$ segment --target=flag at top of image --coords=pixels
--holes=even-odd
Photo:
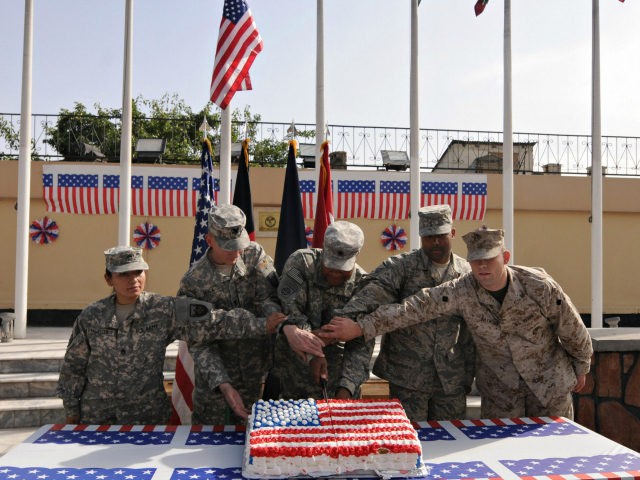
[[[236,91],[241,90],[251,90],[249,70],[255,58],[263,49],[263,43],[246,0],[224,0],[223,14],[220,26],[212,79],[210,89],[210,100],[224,110],[229,104]]]

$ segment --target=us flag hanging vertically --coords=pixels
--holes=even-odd
[[[250,10],[245,0],[224,0],[223,14],[220,26],[213,73],[210,89],[210,100],[224,110],[229,104],[236,91],[241,90],[252,90],[249,74],[249,70],[255,58],[263,49],[263,42],[260,36]]]
[[[212,149],[209,140],[205,138],[203,142],[201,160],[201,174],[193,240],[190,258],[190,266],[203,256],[207,249],[207,245],[205,237],[208,232],[208,215],[212,205],[215,204],[215,187],[213,175]],[[193,407],[192,396],[195,381],[193,361],[185,341],[179,341],[178,354],[176,361],[175,377],[172,389],[172,412],[170,424],[190,424]]]

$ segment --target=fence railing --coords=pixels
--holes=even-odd
[[[120,117],[67,116],[64,130],[59,128],[60,115],[34,114],[32,118],[33,160],[52,161],[65,159],[78,160],[82,157],[78,144],[89,143],[106,154],[107,160],[118,161],[120,145]],[[460,130],[420,129],[419,150],[420,168],[425,171],[451,170],[497,172],[501,170],[503,132]],[[590,135],[569,135],[515,132],[513,136],[515,172],[520,173],[555,173],[584,175],[589,173],[592,159],[592,143]],[[409,152],[410,128],[328,125],[330,151],[346,152],[347,167],[384,169],[382,154],[384,150]],[[607,175],[640,176],[640,146],[639,137],[603,136],[600,148],[603,169]],[[163,158],[166,163],[185,163],[198,162],[201,133],[193,119],[162,119],[167,124],[161,129],[167,141],[168,154]],[[293,136],[301,143],[314,143],[315,124],[297,124],[293,133],[290,124],[274,122],[255,122],[250,124],[252,148],[264,141],[280,145]],[[0,114],[0,158],[18,158],[20,114]],[[134,139],[146,136],[144,118],[135,118],[133,124]],[[238,122],[233,127],[238,139],[248,126]],[[286,162],[286,147],[282,147],[282,163]],[[479,163],[487,158],[497,160]]]

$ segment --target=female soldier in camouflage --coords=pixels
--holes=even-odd
[[[264,335],[273,332],[278,323],[242,314],[211,310],[211,305],[192,299],[168,297],[144,291],[148,265],[142,258],[141,249],[126,246],[113,248],[105,251],[106,263],[105,281],[114,289],[113,294],[86,307],[75,321],[61,370],[57,392],[63,400],[67,423],[104,424],[167,424],[170,414],[170,402],[163,383],[163,369],[166,347],[176,339],[184,339],[194,343],[210,341],[220,338],[238,338]]]

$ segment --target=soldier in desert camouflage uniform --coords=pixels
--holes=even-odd
[[[364,242],[363,232],[357,225],[344,221],[336,221],[326,229],[323,249],[300,249],[291,255],[284,266],[278,290],[279,297],[284,311],[288,316],[287,321],[279,326],[286,332],[293,327],[314,332],[333,317],[335,312],[343,306],[362,283],[366,272],[355,262]],[[281,381],[281,397],[286,398],[322,398],[323,394],[319,381],[320,375],[327,380],[327,391],[330,396],[340,398],[358,398],[360,394],[360,385],[369,377],[369,364],[374,342],[365,342],[360,338],[344,344],[331,342],[323,348],[325,358],[313,357],[310,362],[293,352],[283,334],[276,338],[274,372]]]
[[[460,316],[446,315],[434,320],[395,330],[383,335],[380,351],[372,371],[379,377],[389,381],[390,396],[400,400],[408,416],[412,421],[441,420],[464,418],[466,407],[466,393],[470,392],[475,370],[475,350],[469,331]],[[388,258],[372,272],[365,287],[353,297],[339,314],[354,319],[359,315],[372,312],[380,305],[399,302],[423,288],[436,286],[471,271],[467,261],[452,253],[452,240],[455,236],[450,207],[446,205],[422,207],[419,211],[419,231],[422,248]]]
[[[510,254],[503,246],[503,230],[490,230],[483,227],[464,236],[472,273],[430,289],[425,289],[407,298],[399,305],[386,305],[355,322],[347,318],[335,319],[324,328],[328,337],[346,340],[362,334],[367,339],[394,329],[430,320],[438,315],[453,314],[463,316],[474,338],[478,357],[477,383],[482,399],[481,413],[484,418],[532,416],[562,416],[573,418],[572,391],[579,392],[584,388],[593,350],[589,334],[571,301],[558,284],[544,270],[508,265]]]
[[[201,259],[194,263],[181,280],[179,294],[210,302],[217,309],[243,311],[242,315],[264,317],[275,322],[284,319],[277,297],[277,275],[271,258],[258,243],[251,242],[244,227],[246,218],[242,210],[233,205],[223,205],[212,209],[209,215],[207,241],[209,247]],[[221,340],[209,345],[190,345],[190,352],[194,360],[195,384],[193,395],[194,408],[192,418],[194,424],[222,424],[241,423],[247,418],[251,405],[260,398],[263,381],[268,367],[271,363],[271,350],[268,337],[256,339]],[[314,338],[320,346],[322,341]]]
[[[163,366],[167,345],[177,339],[184,339],[196,343],[222,338],[239,338],[247,336],[263,336],[275,329],[277,323],[238,315],[231,315],[224,311],[211,311],[211,305],[197,300],[162,296],[144,291],[147,266],[138,247],[116,247],[105,251],[106,263],[105,281],[115,290],[112,295],[85,308],[75,322],[61,369],[57,393],[62,398],[68,423],[111,424],[166,424],[170,414],[170,403],[163,384]]]

